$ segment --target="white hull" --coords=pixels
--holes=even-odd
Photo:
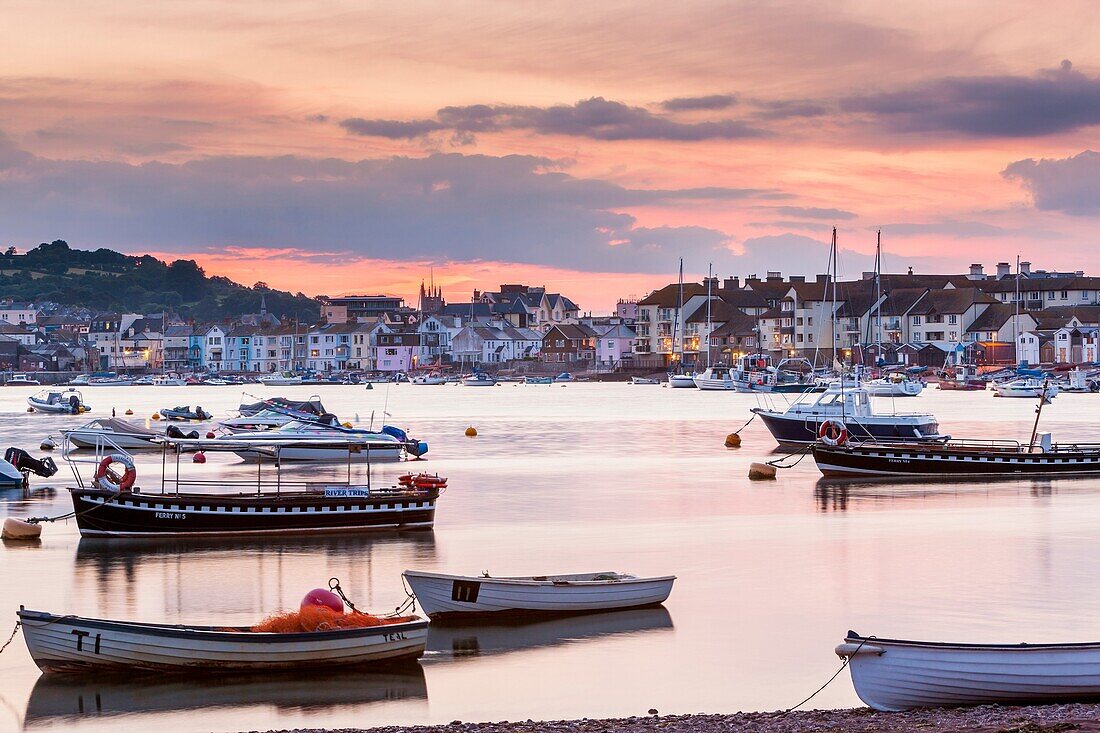
[[[72,408],[66,405],[51,404],[43,403],[29,399],[28,400],[28,404],[36,410],[44,412],[72,414]]]
[[[473,387],[477,387],[496,386],[496,380],[490,379],[464,379],[462,382],[464,386]]]
[[[406,570],[404,574],[422,609],[431,616],[447,614],[527,612],[568,614],[649,606],[663,603],[671,592],[675,576],[639,579],[623,576],[618,580],[578,580],[611,573],[603,573],[568,576],[552,576],[545,580],[521,578],[493,578],[447,575]]]
[[[932,643],[894,640],[865,639],[850,633],[845,642],[836,648],[837,655],[850,658],[849,666],[856,691],[862,701],[879,711],[898,711],[916,708],[1007,703],[1066,702],[1079,699],[1100,697],[1100,643],[1088,644],[993,645]]]
[[[422,621],[363,629],[290,634],[233,633],[198,627],[167,626],[106,621],[22,611],[20,615],[27,646],[36,664],[44,670],[75,670],[101,671],[143,669],[180,672],[190,670],[271,670],[364,665],[420,656],[426,646],[427,624]]]
[[[687,375],[671,375],[668,380],[669,387],[674,388],[696,388],[696,385],[694,377]]]
[[[924,385],[920,382],[908,380],[900,382],[895,382],[884,380],[873,380],[863,383],[863,385],[871,396],[892,397],[909,397],[918,395],[924,390]]]
[[[71,444],[79,448],[92,448],[103,447],[107,449],[115,447],[129,450],[140,449],[160,449],[160,445],[153,443],[150,436],[129,435],[103,431],[75,429],[61,432]]]
[[[446,378],[442,377],[416,377],[411,380],[411,384],[428,385],[441,385],[446,383]]]
[[[696,387],[701,390],[720,391],[737,391],[737,382],[731,379],[707,379],[700,377],[696,377],[693,381]]]
[[[636,385],[657,385],[659,384],[658,380],[654,379],[637,377],[631,377],[631,384]],[[671,384],[671,378],[670,381]]]
[[[261,377],[257,381],[266,386],[287,386],[302,385],[302,377],[293,377],[289,378],[283,377]]]
[[[330,441],[325,447],[282,447],[279,451],[280,461],[325,461],[354,462],[397,461],[401,459],[404,448],[400,445],[393,447],[372,447],[369,451],[364,447],[359,453],[350,453],[347,447],[333,448]],[[275,459],[272,455],[258,453],[246,450],[232,451],[245,461],[271,461]],[[238,437],[234,436],[232,440],[236,441]],[[256,444],[262,446],[262,441]]]

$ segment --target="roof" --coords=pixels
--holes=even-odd
[[[27,335],[31,332],[27,329],[18,325],[5,322],[0,322],[0,334],[14,334]]]
[[[599,336],[604,339],[619,338],[633,339],[636,338],[636,332],[630,327],[624,324],[617,324],[611,326]]]
[[[556,330],[568,339],[584,339],[600,336],[597,332],[589,326],[582,324],[555,324],[547,333],[544,339],[548,338],[550,333]]]
[[[1071,277],[1050,277],[1032,278],[1020,277],[1018,281],[1018,287],[1021,292],[1027,292],[1056,290],[1100,290],[1100,277],[1092,276],[1075,276]],[[997,280],[988,280],[972,281],[974,286],[985,292],[1015,292],[1017,285],[1017,279],[1012,276]]]
[[[710,337],[742,336],[753,335],[756,331],[756,318],[752,316],[742,313],[736,313],[720,327],[711,332]]]
[[[987,295],[974,289],[949,289],[947,290],[930,290],[913,305],[909,312],[914,315],[937,314],[961,314],[976,303],[996,304],[998,301]]]
[[[648,296],[638,302],[638,307],[654,305],[663,308],[675,308],[681,303],[679,283],[674,283],[654,291]],[[699,283],[683,283],[683,301],[687,301],[691,297],[697,295],[706,295],[706,287]]]

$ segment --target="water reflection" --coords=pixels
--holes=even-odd
[[[278,711],[313,710],[407,700],[427,700],[427,688],[423,668],[416,663],[379,672],[343,671],[338,674],[311,673],[308,684],[304,684],[300,675],[278,674],[191,677],[151,677],[133,675],[91,679],[56,675],[43,675],[36,682],[29,698],[24,723],[26,728],[90,717],[250,706],[266,706]]]
[[[813,493],[816,506],[819,512],[846,511],[857,503],[873,504],[928,500],[939,497],[951,497],[965,502],[969,498],[985,500],[994,495],[1013,496],[1026,495],[1035,498],[1049,498],[1061,492],[1084,493],[1097,493],[1100,489],[1093,477],[1061,477],[1056,481],[1049,479],[1004,479],[991,483],[989,477],[926,477],[915,483],[913,477],[897,478],[821,478],[815,483]]]
[[[429,628],[426,661],[444,661],[470,658],[577,642],[613,635],[626,635],[673,629],[673,623],[667,608],[659,607],[537,620],[506,620],[474,625],[464,625],[434,622]]]

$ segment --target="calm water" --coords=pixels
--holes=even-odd
[[[772,482],[750,483],[745,477],[749,462],[772,456],[776,444],[758,421],[746,428],[741,450],[725,450],[722,438],[745,421],[756,396],[619,384],[477,388],[450,386],[250,388],[250,393],[304,397],[317,390],[330,410],[366,425],[373,410],[431,443],[430,460],[421,465],[451,478],[432,533],[302,540],[156,543],[80,540],[74,522],[46,526],[40,546],[0,546],[0,633],[7,638],[18,605],[64,613],[171,623],[250,624],[278,608],[295,608],[303,593],[337,575],[357,604],[386,612],[404,599],[399,573],[406,568],[501,575],[604,570],[679,576],[666,608],[506,626],[433,628],[421,668],[398,674],[347,673],[301,679],[158,680],[139,673],[125,683],[40,678],[20,637],[0,658],[0,729],[114,731],[123,723],[170,732],[596,716],[773,709],[790,706],[818,686],[838,665],[832,649],[849,628],[870,634],[978,641],[1095,640],[1100,593],[1094,570],[1100,551],[1100,483],[1093,480],[825,485],[810,458]],[[897,401],[898,410],[935,412],[946,432],[968,437],[1021,437],[1030,431],[1034,402],[931,390],[917,398]],[[162,407],[198,403],[221,418],[241,402],[241,388],[84,388],[96,416],[133,409],[140,420]],[[0,430],[6,444],[34,449],[44,436],[81,419],[24,413],[27,388],[0,389]],[[1049,409],[1043,425],[1059,438],[1100,441],[1097,395],[1061,395]],[[70,509],[67,496],[37,479],[32,497],[0,493],[0,515],[55,515]],[[211,456],[209,464],[186,468],[205,477],[252,474],[232,456]],[[817,707],[859,704],[845,675],[816,699]],[[151,489],[160,464],[139,459],[139,484]],[[375,477],[393,480],[405,467],[375,466]],[[478,438],[463,437],[466,425],[477,426]]]

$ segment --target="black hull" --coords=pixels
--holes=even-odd
[[[966,476],[1000,478],[1071,476],[1100,474],[1100,450],[1024,453],[1006,450],[990,450],[912,445],[886,446],[871,445],[831,447],[820,444],[813,447],[813,455],[824,476],[901,477],[955,477]]]
[[[798,446],[809,445],[817,440],[822,419],[805,416],[796,418],[773,415],[762,412],[757,412],[777,442],[785,446]],[[917,440],[913,424],[893,422],[879,423],[862,423],[853,417],[842,420],[853,438],[862,440],[897,441],[912,441]],[[932,430],[930,434],[924,436],[921,440],[930,440],[943,439],[938,433],[938,427],[933,421],[919,426],[925,430]]]
[[[320,493],[287,492],[280,494],[218,496],[213,494],[118,494],[97,489],[70,489],[80,534],[86,537],[177,537],[359,532],[385,530],[421,530],[433,528],[438,491],[379,493],[366,497],[326,497]]]

